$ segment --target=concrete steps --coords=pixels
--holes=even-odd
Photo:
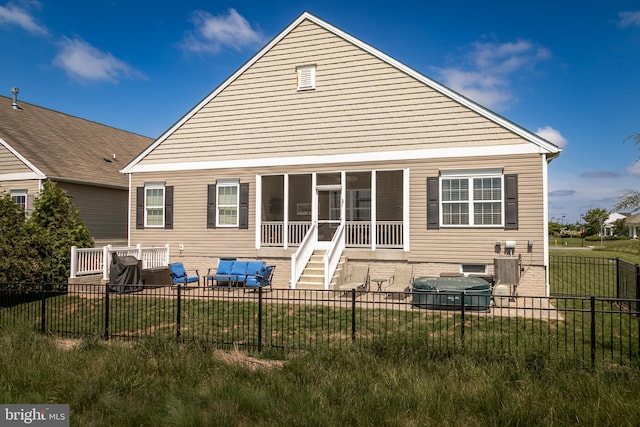
[[[301,276],[296,286],[297,289],[315,289],[324,290],[324,269],[323,258],[326,251],[314,251]],[[342,256],[330,285],[330,289],[336,285],[344,267],[345,260]]]

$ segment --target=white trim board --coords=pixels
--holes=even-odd
[[[135,165],[125,173],[203,170],[245,168],[261,168],[265,165],[274,166],[315,165],[350,163],[350,164],[376,162],[433,159],[476,157],[491,157],[507,155],[536,154],[542,154],[539,148],[530,144],[515,144],[509,145],[445,148],[401,151],[391,151],[364,153],[355,153],[334,155],[302,156],[248,159],[209,161],[160,163]]]

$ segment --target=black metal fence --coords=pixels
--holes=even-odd
[[[640,300],[640,266],[618,258],[605,258],[574,256],[551,256],[550,258],[549,274],[550,292],[551,296],[592,296],[610,298],[616,298],[622,300]],[[628,307],[636,311],[640,310],[640,305],[630,306],[631,302],[627,302]]]
[[[7,290],[0,286],[0,326],[25,325],[44,333],[74,337],[97,336],[107,339],[157,338],[184,341],[205,341],[222,348],[240,347],[250,351],[296,351],[390,342],[418,343],[427,352],[475,352],[517,355],[544,354],[571,358],[586,365],[607,364],[637,364],[640,360],[640,332],[636,300],[601,297],[578,297],[558,296],[553,298],[520,296],[502,299],[498,305],[487,303],[491,296],[466,295],[462,293],[438,294],[438,304],[428,305],[420,293],[348,292],[275,289],[246,292],[240,288],[180,286],[176,287],[146,288],[138,292],[118,294],[107,292],[105,285],[71,285],[66,289],[39,288],[31,291]]]

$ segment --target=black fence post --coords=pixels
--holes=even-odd
[[[595,296],[591,296],[590,299],[591,323],[591,367],[595,369],[596,357],[596,323],[595,312],[596,314],[595,305]]]
[[[176,341],[178,342],[180,341],[181,333],[181,284],[179,283],[175,286],[177,286],[177,292],[176,325]]]
[[[45,335],[46,329],[46,302],[45,283],[41,283],[41,333]]]
[[[262,342],[262,319],[263,297],[263,290],[262,286],[259,286],[258,289],[258,352],[261,352],[263,343]]]
[[[352,312],[351,331],[352,342],[355,342],[356,338],[356,289],[354,288],[351,293]]]
[[[621,275],[620,272],[620,259],[616,257],[616,267],[615,269],[616,275],[615,279],[616,283],[616,298],[620,298]]]
[[[637,312],[640,308],[640,302],[636,301],[640,299],[640,265],[636,264],[635,267],[634,283],[635,285],[635,300],[636,298],[635,307],[635,311]],[[628,295],[625,295],[625,298],[628,298]]]
[[[463,353],[464,353],[465,347],[465,291],[461,291],[461,348]]]
[[[105,314],[104,325],[104,334],[103,338],[106,340],[110,339],[109,338],[109,316],[110,318],[109,309],[110,304],[109,297],[109,285],[105,283],[105,309],[104,316]]]

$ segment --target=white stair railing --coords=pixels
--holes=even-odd
[[[288,286],[292,289],[295,289],[297,283],[304,271],[304,269],[313,253],[317,242],[317,223],[313,223],[307,232],[299,247],[291,257],[291,280]]]
[[[329,290],[330,284],[336,270],[345,247],[345,227],[341,224],[336,231],[323,258],[324,272],[324,286],[325,290]]]

